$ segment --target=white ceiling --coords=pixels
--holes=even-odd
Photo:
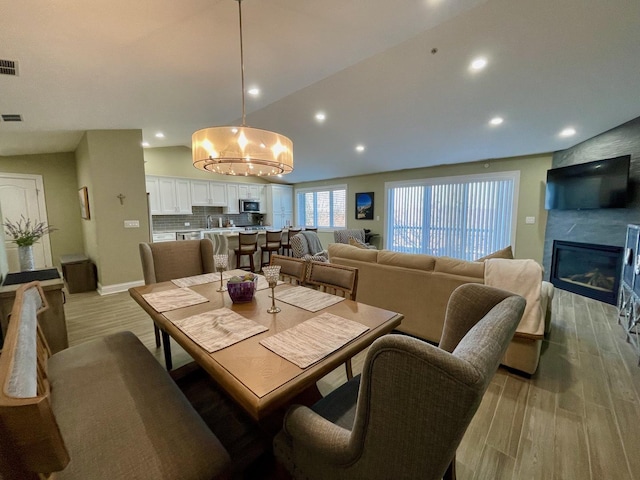
[[[564,149],[640,115],[640,0],[243,0],[246,82],[262,89],[259,98],[247,97],[247,124],[290,136],[294,143],[295,171],[284,179],[291,183],[409,168],[539,153]],[[73,151],[85,129],[141,129],[150,146],[190,145],[192,131],[209,126],[238,123],[241,114],[237,2],[233,0],[49,0],[0,0],[0,58],[19,61],[19,76],[0,75],[0,114],[22,114],[23,123],[0,122],[0,155]],[[467,70],[471,59],[486,56],[489,66],[474,75]],[[576,128],[576,136],[562,139],[557,134],[568,125]],[[493,128],[487,123],[495,115],[503,116],[504,124]],[[318,125],[313,116],[320,109],[327,114],[326,122]],[[353,150],[358,142],[367,146],[363,154]],[[167,136],[161,140],[153,136],[158,130]]]

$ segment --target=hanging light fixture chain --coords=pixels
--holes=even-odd
[[[246,126],[245,100],[245,89],[244,66],[243,39],[242,16],[242,10],[241,6],[242,0],[238,0],[239,12],[240,48],[241,72],[242,103],[242,126]]]

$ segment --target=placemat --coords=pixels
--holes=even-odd
[[[242,316],[225,307],[178,320],[171,321],[194,341],[210,353],[220,350],[250,337],[268,330],[268,328]]]
[[[311,312],[316,312],[323,309],[345,300],[344,298],[302,286],[295,286],[295,287],[280,291],[276,291],[276,299],[288,304],[293,305]]]
[[[143,294],[142,296],[154,309],[160,313],[202,303],[208,302],[207,298],[187,288],[181,288],[158,292]]]
[[[362,324],[325,312],[302,323],[277,334],[261,340],[260,344],[287,360],[302,368],[306,368],[332,353],[370,329]]]
[[[204,274],[193,276],[176,279],[171,280],[175,285],[182,288],[197,285],[216,282],[220,281],[220,273],[207,273]]]

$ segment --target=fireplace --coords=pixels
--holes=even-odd
[[[619,279],[622,263],[622,247],[564,241],[554,240],[553,245],[550,279],[555,287],[614,305],[617,304],[619,284]]]

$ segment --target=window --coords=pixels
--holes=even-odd
[[[337,185],[335,186],[329,186],[296,190],[297,226],[327,228],[346,228],[346,185]]]
[[[405,182],[393,182],[385,184],[387,199],[387,222],[386,227],[387,249],[411,253],[425,253],[438,256],[447,256],[469,260],[474,260],[514,243],[519,171],[490,174],[428,179]]]

